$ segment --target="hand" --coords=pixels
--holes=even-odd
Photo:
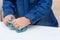
[[[9,25],[8,24],[9,19],[14,18],[16,18],[12,15],[7,15],[4,19],[3,17],[3,21],[5,25]]]
[[[30,24],[30,20],[28,18],[22,17],[20,18],[18,18],[12,21],[12,22],[16,29],[20,30],[26,26],[28,26]]]

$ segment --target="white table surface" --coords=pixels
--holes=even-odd
[[[37,26],[30,26],[27,31],[22,33],[18,33],[9,29],[9,28],[5,26],[3,22],[0,22],[0,40],[60,40],[60,28],[50,27]]]

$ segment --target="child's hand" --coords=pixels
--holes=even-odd
[[[9,25],[8,24],[9,19],[14,18],[16,18],[12,15],[7,15],[4,19],[3,17],[3,21],[5,25]]]
[[[12,21],[12,22],[16,29],[20,30],[24,27],[29,25],[30,24],[30,20],[28,18],[22,17],[20,18],[18,18]]]

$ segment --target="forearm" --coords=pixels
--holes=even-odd
[[[10,14],[15,15],[15,2],[14,4],[15,0],[14,1],[10,0],[3,0],[3,14],[4,12],[3,17],[4,17]]]
[[[52,0],[43,0],[41,1],[39,0],[37,4],[36,6],[35,4],[35,7],[29,11],[30,12],[26,15],[24,16],[30,19],[31,24],[33,24],[37,22],[37,21],[42,19],[46,17],[46,15],[50,14],[46,12],[50,11],[52,4]]]

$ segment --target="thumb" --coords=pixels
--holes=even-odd
[[[15,18],[15,16],[13,15],[9,15],[12,17],[10,18]]]

